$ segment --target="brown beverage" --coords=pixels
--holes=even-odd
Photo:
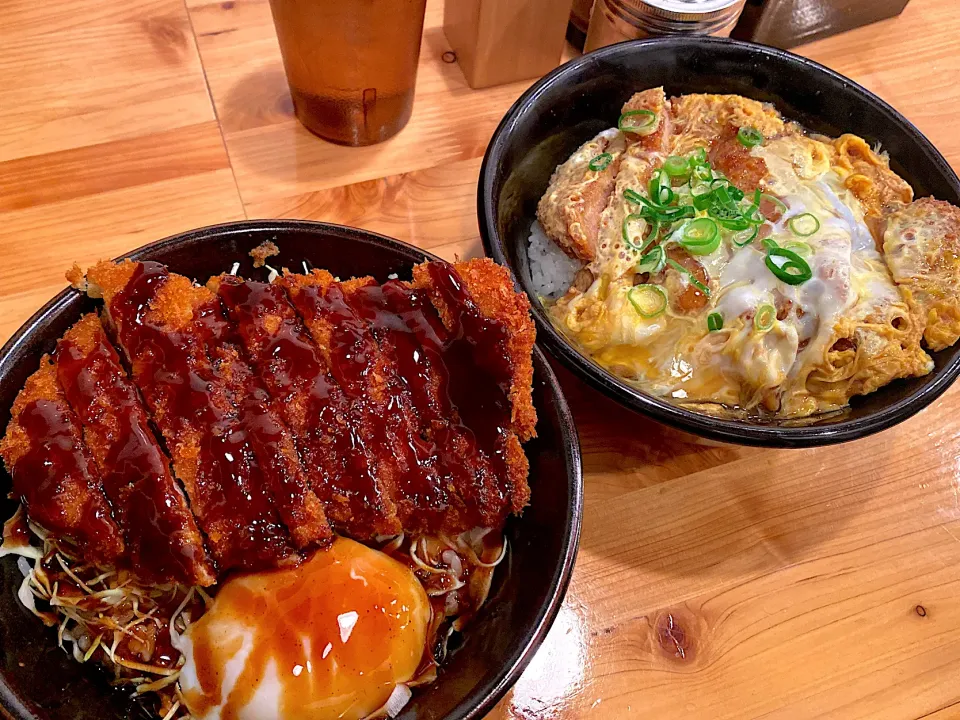
[[[412,109],[426,0],[270,0],[284,65],[297,117],[305,127],[325,139],[348,145],[367,145],[383,141],[401,130],[409,119]]]

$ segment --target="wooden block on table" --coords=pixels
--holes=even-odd
[[[481,88],[540,76],[558,66],[564,45],[566,28],[573,0],[457,0],[445,3],[443,29],[448,41],[455,52],[468,84],[473,88]]]

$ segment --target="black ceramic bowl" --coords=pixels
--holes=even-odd
[[[960,372],[960,346],[934,353],[935,371],[926,377],[900,381],[853,401],[850,411],[841,417],[804,427],[787,427],[717,419],[676,406],[626,384],[574,348],[550,322],[531,285],[526,246],[536,207],[554,168],[587,139],[614,124],[623,102],[638,90],[663,85],[668,96],[690,93],[731,93],[773,103],[786,118],[796,120],[809,129],[835,137],[847,131],[861,136],[870,144],[879,143],[890,154],[892,168],[912,185],[917,197],[930,195],[960,205],[960,182],[950,166],[925,137],[893,108],[855,83],[807,59],[769,47],[710,37],[630,41],[604,48],[566,63],[539,81],[517,100],[494,134],[482,165],[478,196],[479,224],[487,254],[509,267],[531,300],[540,340],[567,366],[597,389],[626,406],[687,431],[725,442],[781,447],[808,447],[852,440],[883,430],[913,415],[943,393]]]
[[[496,573],[490,598],[433,685],[418,691],[400,717],[406,720],[463,720],[482,717],[516,680],[546,634],[559,609],[569,581],[578,544],[582,499],[582,477],[577,433],[559,385],[540,350],[534,350],[534,403],[539,416],[536,439],[525,445],[531,468],[532,503],[519,518],[512,518],[506,527],[512,553]],[[274,240],[282,251],[275,264],[298,269],[304,260],[342,277],[371,275],[383,282],[391,272],[409,280],[412,264],[435,258],[411,246],[368,232],[327,224],[292,221],[252,221],[199,229],[146,246],[128,255],[133,259],[161,261],[177,272],[202,281],[240,261],[242,276],[261,277],[265,270],[255,270],[247,253],[265,240]],[[107,720],[147,715],[124,694],[110,689],[106,678],[92,667],[78,665],[56,646],[56,635],[20,605],[15,595],[22,578],[13,557],[0,560],[0,706],[16,720]],[[97,305],[79,293],[68,289],[49,302],[20,329],[0,351],[0,428],[6,428],[13,399],[42,357],[74,321]],[[0,497],[6,498],[12,484],[8,475],[0,468]],[[14,506],[7,500],[1,507],[3,520],[12,514]]]

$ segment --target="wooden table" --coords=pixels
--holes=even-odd
[[[491,717],[527,719],[568,718],[960,718],[960,388],[899,427],[866,440],[816,451],[775,451],[706,445],[621,409],[561,372],[579,427],[584,451],[586,498],[582,545],[573,584],[555,626],[533,663]],[[429,4],[413,121],[397,138],[378,146],[349,150],[320,141],[298,126],[292,112],[266,0],[73,0],[65,3],[6,0],[0,20],[0,335],[4,339],[64,284],[63,272],[72,261],[88,264],[188,228],[247,217],[299,217],[353,224],[398,237],[449,258],[481,254],[475,211],[475,191],[481,156],[498,120],[528,82],[471,92],[456,65],[443,63],[442,0]],[[953,0],[912,0],[902,17],[800,48],[808,55],[864,84],[904,112],[960,170],[960,54],[956,51],[960,22]]]

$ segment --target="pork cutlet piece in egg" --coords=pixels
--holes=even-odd
[[[412,287],[425,290],[439,313],[448,334],[444,341],[446,364],[451,372],[449,391],[461,422],[475,434],[482,450],[503,467],[498,472],[503,496],[510,512],[520,512],[529,500],[530,490],[527,481],[529,465],[520,443],[535,436],[536,413],[532,401],[532,356],[535,334],[527,296],[515,290],[508,270],[488,258],[452,264],[436,262],[414,266]]]
[[[197,287],[185,277],[172,274],[160,263],[117,262],[101,262],[87,271],[87,292],[105,301],[105,318],[131,366],[132,376],[166,442],[177,477],[184,486],[192,509],[221,571],[232,568],[261,569],[300,561],[271,497],[268,482],[254,446],[260,432],[249,427],[252,416],[240,406],[225,372],[232,370],[229,363],[217,366],[207,352],[207,346],[222,330],[219,304],[207,289]]]
[[[124,535],[127,559],[137,576],[148,582],[210,586],[216,581],[215,571],[204,547],[203,539],[181,489],[172,475],[169,458],[159,446],[149,425],[148,416],[136,389],[123,367],[96,314],[91,313],[82,317],[59,341],[55,356],[57,374],[66,398],[82,424],[85,442],[101,474],[104,491],[113,508],[113,514]]]
[[[110,506],[104,494],[98,470],[82,438],[82,426],[69,405],[57,378],[57,371],[49,356],[43,356],[39,370],[29,377],[14,402],[5,436],[0,441],[0,453],[13,480],[13,495],[21,500],[31,521],[58,537],[71,540],[89,563],[110,564],[122,556],[124,545],[121,530],[113,520]]]
[[[946,202],[930,198],[922,198],[888,215],[883,236],[883,252],[894,279],[905,299],[924,327],[923,336],[928,347],[933,351],[941,350],[954,344],[960,337],[960,296],[956,290],[960,285],[960,209]]]

